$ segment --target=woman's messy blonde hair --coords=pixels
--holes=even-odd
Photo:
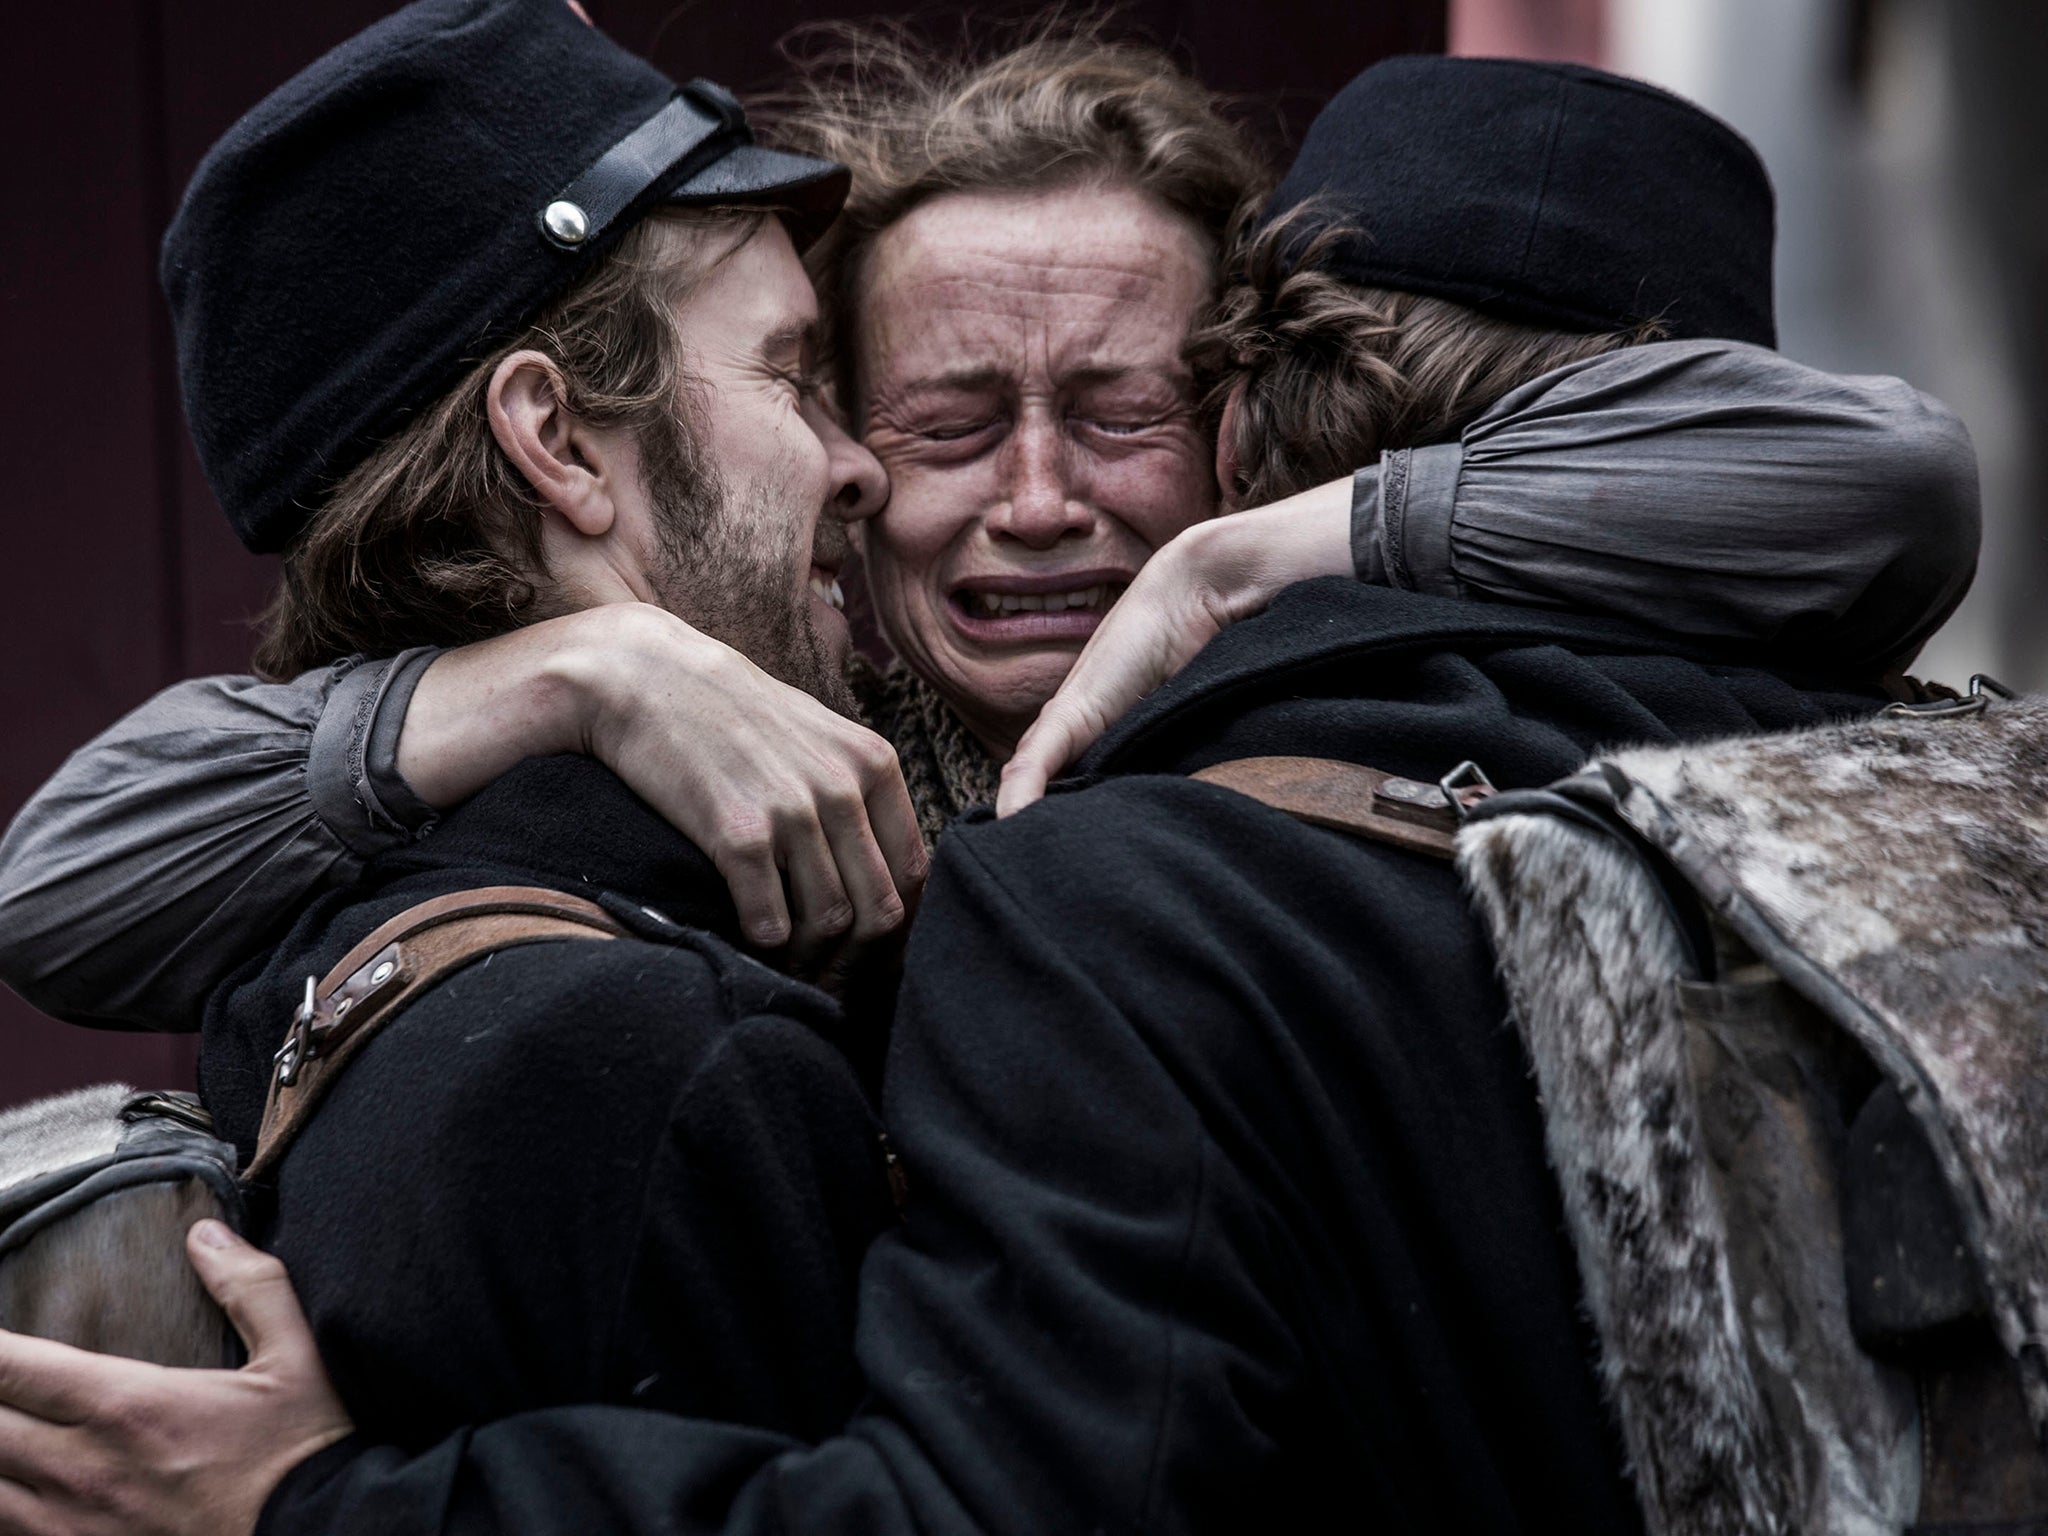
[[[1235,505],[1258,507],[1378,463],[1382,451],[1448,441],[1507,392],[1557,368],[1662,335],[1655,322],[1617,331],[1584,333],[1559,331],[1489,315],[1452,300],[1351,282],[1329,269],[1333,258],[1358,234],[1311,204],[1260,225],[1256,209],[1243,210],[1230,237],[1223,294],[1188,349],[1199,378],[1206,380],[1211,418],[1221,417],[1224,400],[1238,390],[1221,457],[1236,466],[1235,483],[1222,489]]]
[[[1103,21],[1056,14],[1021,33],[943,52],[899,23],[827,23],[801,30],[784,46],[797,78],[786,92],[755,102],[754,110],[780,145],[844,163],[853,171],[850,195],[838,223],[810,254],[839,367],[840,394],[858,420],[861,408],[850,331],[868,260],[880,233],[934,196],[951,192],[1010,191],[1095,183],[1132,187],[1188,218],[1219,258],[1233,215],[1268,181],[1265,164],[1224,110],[1225,102],[1158,47],[1108,38]]]

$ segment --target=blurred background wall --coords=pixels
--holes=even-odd
[[[1731,119],[1762,151],[1780,195],[1779,295],[1783,349],[1824,368],[1897,373],[1952,403],[1972,429],[1983,469],[1988,534],[1977,589],[1915,670],[1956,683],[1981,669],[2028,689],[2048,684],[2048,520],[2037,426],[2048,404],[2048,96],[2048,16],[2039,0],[1220,0],[1141,0],[1120,8],[1129,27],[1178,48],[1216,86],[1245,95],[1255,121],[1283,154],[1320,103],[1358,69],[1387,53],[1436,50],[1588,61],[1665,84]],[[153,252],[179,192],[208,144],[242,111],[320,52],[391,8],[387,0],[79,0],[8,10],[9,45],[0,68],[0,132],[11,149],[8,214],[0,223],[0,331],[13,351],[0,377],[0,412],[13,475],[0,541],[0,818],[9,817],[67,752],[167,681],[243,666],[274,563],[245,555],[226,532],[185,442]],[[774,82],[777,39],[804,19],[910,9],[945,29],[959,6],[808,3],[804,0],[586,0],[599,25],[681,78],[704,73],[743,90]],[[193,1045],[181,1037],[100,1035],[55,1024],[0,988],[0,1105],[109,1075],[164,1086],[190,1081]]]

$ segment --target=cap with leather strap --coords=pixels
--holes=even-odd
[[[783,211],[800,246],[824,230],[844,200],[849,175],[842,166],[757,145],[737,100],[708,80],[682,86],[582,22],[562,0],[418,0],[323,56],[236,122],[201,163],[164,242],[161,272],[174,320],[185,409],[206,476],[237,534],[252,551],[281,550],[300,532],[328,490],[380,441],[591,269],[648,212],[661,205],[757,204]]]

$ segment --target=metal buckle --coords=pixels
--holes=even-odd
[[[2015,692],[1987,674],[1973,674],[1969,681],[1969,691],[1966,696],[1950,699],[1938,699],[1920,703],[1894,702],[1880,711],[1881,716],[1925,719],[1951,719],[1978,715],[1984,712],[1993,698],[2007,701],[2017,697]]]
[[[1461,823],[1469,816],[1472,805],[1497,793],[1496,788],[1474,760],[1464,760],[1438,781],[1438,786],[1457,821]]]
[[[137,1095],[126,1103],[120,1112],[121,1122],[130,1124],[147,1119],[164,1119],[210,1134],[214,1129],[213,1117],[197,1100],[186,1094],[170,1092],[146,1092]]]
[[[303,1000],[293,1016],[288,1034],[274,1058],[277,1084],[282,1088],[295,1085],[301,1066],[316,1053],[310,1031],[315,1011],[316,978],[310,974],[306,977]]]

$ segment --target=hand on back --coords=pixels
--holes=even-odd
[[[351,1422],[326,1375],[310,1330],[281,1262],[241,1241],[218,1221],[195,1224],[186,1241],[191,1262],[246,1344],[250,1361],[240,1371],[172,1369],[0,1331],[0,1536],[242,1536],[253,1529],[270,1494],[293,1465],[350,1433]]]

